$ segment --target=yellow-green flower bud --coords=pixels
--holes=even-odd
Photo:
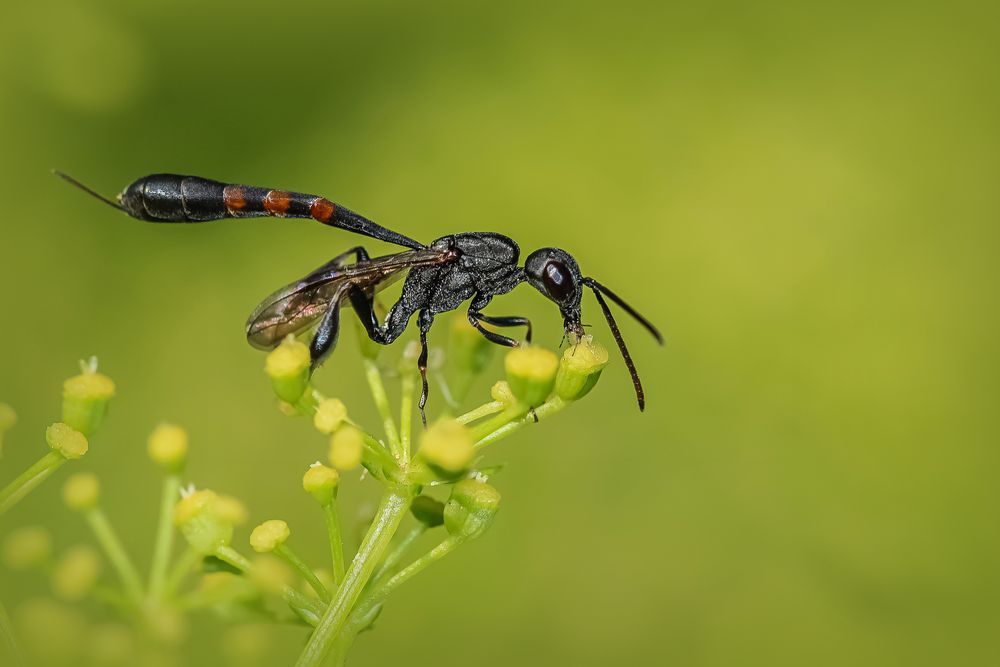
[[[218,510],[219,496],[210,490],[200,490],[191,493],[182,498],[175,508],[174,521],[191,547],[201,554],[212,554],[220,547],[230,544],[234,527],[233,522],[220,515]]]
[[[46,440],[51,449],[58,451],[67,459],[77,459],[85,455],[89,447],[87,439],[81,432],[64,423],[57,422],[49,426],[46,431]]]
[[[316,429],[323,434],[331,434],[341,426],[347,418],[347,408],[341,400],[334,398],[322,400],[318,406],[313,418],[313,422]]]
[[[5,538],[2,548],[2,556],[3,562],[10,570],[19,571],[42,565],[51,557],[52,549],[52,539],[50,534],[45,528],[38,526],[27,526],[13,531]]]
[[[188,449],[188,435],[184,428],[172,424],[164,423],[157,426],[148,438],[148,454],[155,463],[165,470],[172,473],[180,472],[185,465]]]
[[[489,362],[496,346],[488,341],[483,335],[472,326],[464,312],[457,312],[451,319],[448,351],[448,362],[458,371],[472,375],[480,374]]]
[[[361,465],[364,442],[364,436],[356,427],[345,425],[334,433],[331,438],[329,452],[329,458],[331,465],[342,471],[348,471],[354,469]]]
[[[288,335],[278,347],[267,355],[265,369],[271,380],[274,392],[282,400],[289,403],[296,403],[307,389],[309,384],[310,364],[310,355],[308,347],[303,343],[296,340],[293,335]]]
[[[115,394],[115,384],[108,376],[89,369],[81,374],[67,379],[63,386],[62,418],[65,423],[87,436],[92,435],[100,425],[106,415],[108,403]]]
[[[453,419],[440,419],[429,427],[421,437],[418,453],[422,460],[434,469],[449,475],[455,475],[463,471],[469,466],[475,455],[474,444],[471,431],[463,425]]]
[[[339,484],[339,474],[336,469],[317,463],[312,464],[303,477],[303,487],[305,491],[312,495],[321,506],[326,506],[330,504],[336,495]]]
[[[101,572],[101,560],[99,555],[92,547],[85,545],[76,545],[68,550],[59,560],[52,573],[51,583],[54,593],[59,597],[68,601],[78,601],[84,598],[93,588]]]
[[[429,528],[432,528],[443,524],[444,520],[444,503],[426,495],[419,495],[413,501],[410,509],[415,518]]]
[[[290,535],[290,531],[286,522],[281,520],[268,520],[255,527],[250,536],[250,545],[257,553],[268,553],[273,551],[286,542]]]
[[[493,400],[509,405],[513,404],[516,400],[508,382],[505,380],[499,380],[491,388],[490,393]]]
[[[454,485],[451,494],[444,510],[444,523],[450,535],[465,540],[475,539],[483,534],[493,522],[500,502],[500,494],[495,488],[484,482],[473,479],[464,479]]]
[[[564,400],[570,401],[579,399],[586,395],[596,384],[609,358],[607,350],[600,344],[593,341],[592,337],[588,335],[582,337],[577,344],[566,349],[561,358],[555,384],[555,390],[557,395]]]
[[[260,588],[266,592],[280,595],[286,587],[292,586],[296,579],[294,573],[287,564],[276,556],[269,554],[261,554],[252,560],[252,566],[250,572],[250,579]]]
[[[62,491],[65,504],[71,509],[77,511],[85,511],[94,508],[98,503],[100,492],[100,484],[96,475],[92,473],[76,473],[67,478]]]
[[[508,382],[512,392],[518,401],[528,406],[534,407],[543,403],[551,393],[560,361],[554,352],[544,348],[535,346],[521,346],[512,350],[505,356],[505,368]]]

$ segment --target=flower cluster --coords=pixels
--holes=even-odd
[[[62,488],[66,506],[83,516],[105,558],[90,546],[76,545],[54,560],[51,536],[41,528],[25,528],[8,535],[0,554],[10,569],[37,568],[48,572],[54,593],[65,602],[93,598],[117,608],[126,624],[107,629],[104,647],[129,641],[128,663],[176,644],[184,637],[187,613],[206,609],[231,620],[298,623],[310,629],[309,639],[297,665],[320,665],[334,653],[342,661],[358,635],[372,626],[393,591],[456,549],[482,536],[495,520],[502,496],[490,481],[496,470],[484,461],[490,446],[531,424],[547,419],[589,393],[608,361],[607,351],[588,336],[574,340],[561,356],[541,347],[527,345],[511,349],[504,359],[505,378],[493,384],[487,401],[459,415],[457,408],[489,363],[494,347],[462,317],[454,317],[446,354],[432,349],[429,372],[444,413],[424,429],[414,428],[414,404],[420,384],[415,363],[419,349],[411,342],[393,364],[379,360],[383,348],[360,337],[365,378],[381,422],[377,433],[354,420],[344,401],[323,395],[312,383],[307,345],[290,336],[266,357],[265,369],[282,413],[312,420],[326,460],[303,464],[302,488],[320,512],[330,550],[328,566],[313,569],[295,550],[293,536],[304,529],[271,517],[251,529],[245,550],[236,536],[248,513],[240,501],[208,489],[182,486],[190,445],[186,430],[166,423],[155,428],[148,439],[148,455],[163,474],[161,505],[148,577],[141,576],[102,507],[99,479],[87,471],[70,476]],[[115,385],[91,366],[64,385],[63,420],[49,427],[45,437],[52,451],[0,493],[0,512],[10,507],[60,465],[86,454],[89,438],[102,422]],[[345,552],[339,493],[344,475],[359,474],[382,489],[382,498],[355,553]],[[227,646],[251,645],[260,635],[236,630]],[[399,406],[391,406],[385,384],[387,377],[399,378]],[[13,411],[0,403],[0,436],[16,422]],[[416,552],[424,534],[439,535],[429,550]],[[41,602],[25,612],[40,617],[54,610]],[[113,572],[117,585],[102,582],[103,570]],[[175,531],[183,537],[183,549],[174,548]]]

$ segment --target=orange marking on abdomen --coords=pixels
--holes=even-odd
[[[283,216],[287,211],[291,203],[291,194],[285,191],[275,190],[271,190],[266,195],[264,201],[264,207],[270,214],[277,216]]]
[[[328,222],[336,211],[336,205],[327,199],[323,198],[318,198],[311,203],[310,212],[311,217],[320,222],[324,223]]]
[[[244,191],[242,187],[235,185],[227,185],[224,189],[223,194],[225,206],[231,216],[235,216],[244,208],[246,204]]]

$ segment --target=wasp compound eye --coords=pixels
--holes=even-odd
[[[548,295],[554,300],[558,302],[566,301],[572,296],[575,289],[572,278],[572,274],[568,270],[561,262],[555,261],[550,261],[544,267],[542,273],[542,282]]]

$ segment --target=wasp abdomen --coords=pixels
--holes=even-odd
[[[227,214],[223,196],[224,184],[208,179],[168,174],[154,174],[135,181],[121,195],[121,204],[127,213],[140,219],[157,222],[194,222],[222,218]]]
[[[416,249],[423,248],[423,244],[385,228],[370,220],[325,198],[314,195],[275,189],[224,183],[205,178],[170,174],[154,174],[132,182],[119,197],[119,204],[105,200],[135,218],[155,222],[199,222],[234,217],[238,218],[267,216],[297,218],[311,218],[323,224],[370,236],[388,242]]]

